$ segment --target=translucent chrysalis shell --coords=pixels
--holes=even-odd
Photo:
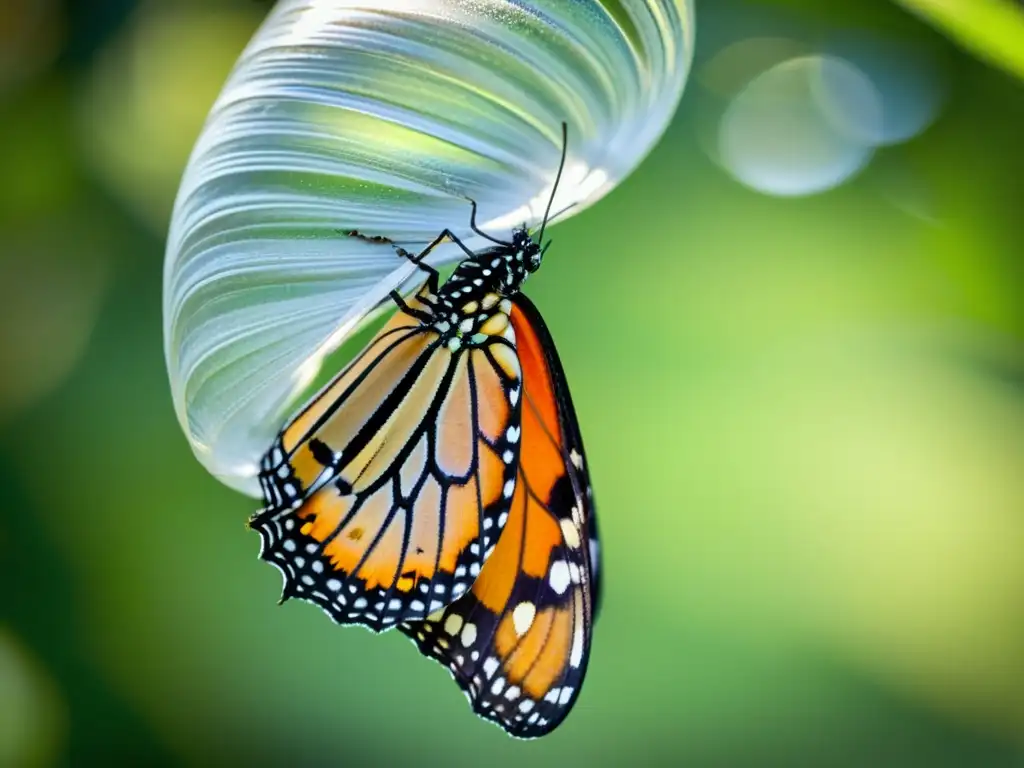
[[[608,192],[638,164],[663,132],[681,95],[691,60],[693,26],[688,0],[281,0],[246,48],[211,112],[191,156],[178,193],[167,244],[164,280],[165,351],[176,412],[197,457],[214,475],[232,487],[257,496],[256,463],[324,361],[393,288],[407,282],[416,270],[387,247],[343,237],[339,229],[388,236],[412,249],[450,226],[474,248],[485,242],[468,236],[468,197],[479,202],[481,227],[499,234],[520,223],[538,224],[559,163],[561,121],[569,126],[568,162],[554,207],[577,212]],[[434,253],[433,264],[455,261],[459,254],[449,246]]]

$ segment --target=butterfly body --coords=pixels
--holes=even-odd
[[[446,666],[477,712],[517,737],[537,737],[555,728],[572,708],[586,669],[599,582],[596,522],[582,442],[561,364],[541,315],[520,289],[527,276],[539,268],[545,250],[524,226],[513,231],[509,241],[499,241],[477,230],[474,203],[471,227],[495,245],[473,252],[447,229],[417,257],[394,247],[423,268],[428,277],[410,297],[391,293],[398,310],[367,347],[285,426],[259,466],[265,506],[249,523],[261,536],[261,556],[284,574],[283,598],[296,597],[315,603],[339,623],[360,625],[378,632],[396,627],[414,641],[421,652]],[[422,259],[446,237],[461,246],[466,255],[445,283]],[[350,232],[374,244],[391,242]]]
[[[542,257],[542,248],[524,227],[515,230],[511,244],[488,247],[461,261],[447,281],[438,288],[436,274],[432,273],[426,285],[428,290],[419,297],[431,307],[428,312],[418,315],[423,322],[432,325],[441,334],[441,342],[456,350],[463,346],[480,346],[498,329],[506,326],[511,304],[508,299],[517,294],[528,275],[539,268]]]

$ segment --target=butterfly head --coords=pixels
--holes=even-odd
[[[538,270],[541,264],[544,250],[538,241],[533,238],[524,225],[513,232],[513,246],[515,250],[515,263],[528,273],[532,273]]]
[[[490,252],[498,257],[489,263],[494,268],[495,288],[504,295],[510,295],[518,291],[529,275],[538,270],[541,264],[544,250],[524,225],[513,230],[510,243],[494,249]]]

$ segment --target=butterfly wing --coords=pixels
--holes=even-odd
[[[294,596],[317,604],[340,624],[361,624],[379,632],[402,620],[421,619],[465,593],[481,570],[508,516],[519,452],[520,372],[507,301],[494,304],[486,340],[474,348],[449,343],[430,318],[436,296],[427,284],[374,337],[370,344],[287,425],[263,460],[260,477],[267,507],[249,522],[262,538],[261,558],[277,566],[284,576],[283,600]]]
[[[590,649],[594,607],[597,599],[597,544],[592,497],[579,430],[561,365],[549,334],[537,310],[525,296],[516,295],[511,315],[521,364],[524,396],[519,474],[507,523],[492,555],[468,594],[424,621],[404,623],[399,629],[413,639],[421,652],[445,665],[468,697],[475,712],[519,738],[539,737],[553,730],[569,712],[582,685]]]

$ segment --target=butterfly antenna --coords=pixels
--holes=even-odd
[[[563,143],[560,162],[551,195],[547,206],[538,237],[538,242],[543,242],[544,233],[564,167],[567,154],[567,124],[564,120],[561,125]]]
[[[556,219],[562,215],[562,214],[578,205],[579,203],[577,200],[560,209],[551,216],[551,219]]]

